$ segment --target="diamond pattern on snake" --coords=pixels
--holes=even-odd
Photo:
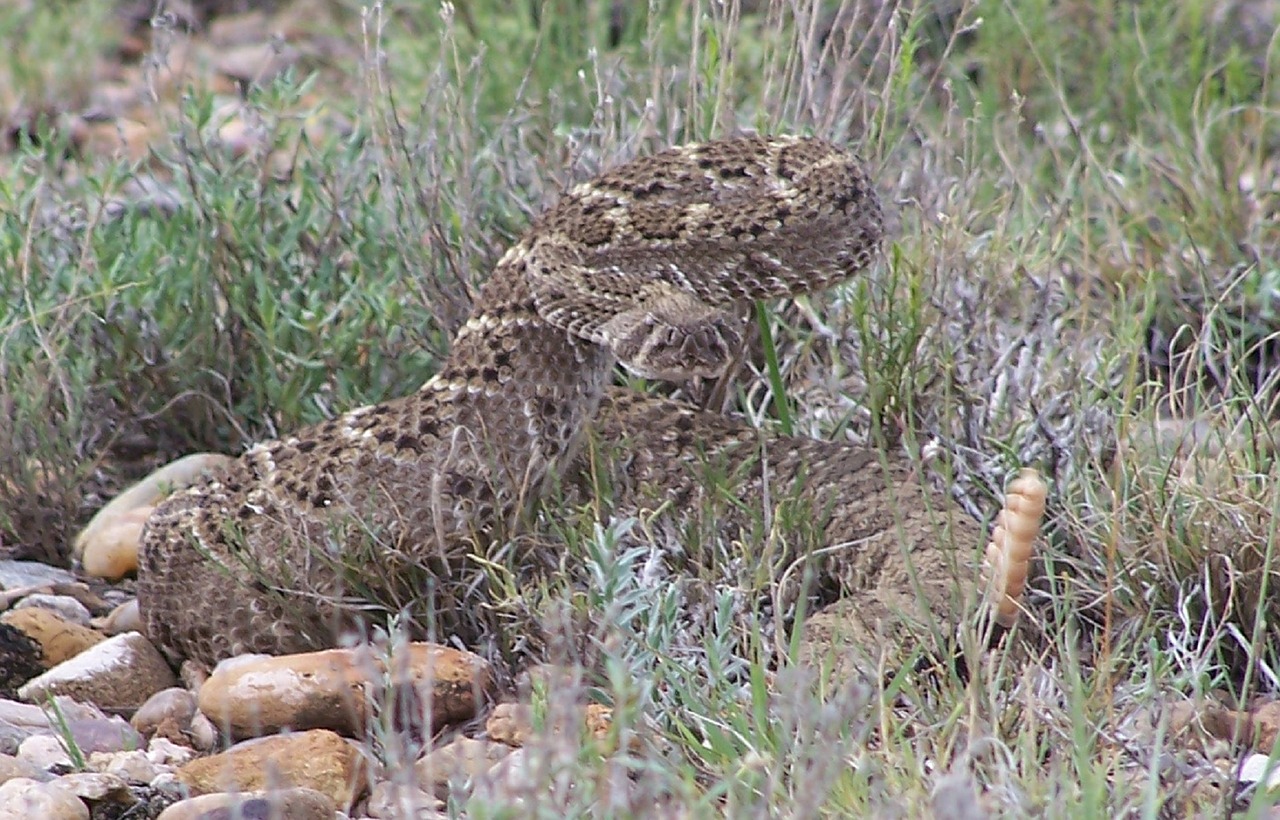
[[[590,428],[608,443],[618,484],[616,511],[649,509],[666,497],[695,507],[707,493],[692,465],[719,458],[752,464],[741,477],[744,506],[764,507],[772,486],[801,486],[801,495],[828,511],[818,538],[825,543],[855,542],[846,573],[854,587],[951,589],[957,576],[954,557],[942,560],[937,530],[914,518],[923,491],[900,459],[841,444],[769,436],[736,421],[652,396],[609,387],[616,363],[647,378],[672,379],[721,375],[743,342],[742,304],[821,290],[863,272],[877,256],[883,232],[880,203],[858,158],[816,138],[744,136],[676,148],[620,165],[570,190],[500,259],[438,373],[413,395],[358,409],[276,441],[258,444],[212,476],[164,500],[145,526],[137,592],[148,635],[171,657],[210,663],[243,652],[288,653],[333,646],[342,631],[394,596],[399,564],[427,564],[442,580],[455,576],[482,544],[512,537],[528,525],[528,511],[554,481],[570,478],[582,467],[581,446]],[[922,576],[905,579],[890,559],[904,547],[928,566]],[[948,515],[958,543],[980,545],[978,526],[961,514]],[[371,581],[349,569],[377,562]]]

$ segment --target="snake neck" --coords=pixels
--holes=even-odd
[[[496,480],[515,498],[526,500],[541,493],[544,482],[573,458],[586,424],[596,412],[613,367],[613,355],[603,348],[548,324],[539,317],[530,288],[517,268],[502,264],[484,286],[472,314],[456,336],[449,358],[435,377],[418,392],[423,416],[451,419],[453,429],[464,431],[490,480]]]

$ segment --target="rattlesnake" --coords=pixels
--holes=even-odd
[[[631,161],[571,190],[500,259],[438,374],[411,396],[355,410],[281,440],[259,444],[216,474],[162,502],[144,528],[137,593],[147,633],[167,654],[208,663],[241,652],[286,653],[334,645],[336,631],[379,594],[376,589],[353,594],[351,578],[334,568],[397,554],[448,576],[480,545],[520,532],[529,502],[542,496],[550,480],[572,475],[583,433],[591,424],[612,449],[619,511],[649,508],[674,499],[686,509],[697,507],[706,491],[692,466],[720,456],[748,466],[741,478],[746,506],[765,507],[774,478],[825,511],[822,541],[856,540],[868,561],[852,563],[854,573],[882,573],[902,534],[914,555],[944,539],[920,514],[931,505],[901,460],[836,444],[764,437],[746,426],[663,399],[607,388],[615,361],[643,377],[670,379],[718,375],[738,351],[743,325],[732,309],[745,302],[817,290],[857,274],[876,256],[882,233],[882,211],[867,175],[857,158],[817,138],[745,136],[679,148]],[[955,567],[936,560],[916,584],[949,590]],[[950,515],[962,543],[978,542],[977,526],[961,515]],[[355,543],[375,545],[361,554]]]

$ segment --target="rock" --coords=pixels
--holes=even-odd
[[[589,704],[567,710],[558,709],[549,714],[545,731],[549,730],[552,735],[559,735],[573,728],[572,724],[576,724],[577,730],[603,743],[609,742],[612,710],[600,704]],[[495,706],[485,725],[486,731],[491,739],[512,746],[521,747],[527,744],[535,732],[531,707],[524,704],[505,703]]]
[[[148,785],[154,792],[170,798],[171,802],[176,802],[189,796],[189,790],[179,778],[177,772],[173,770],[163,772],[151,781]]]
[[[509,804],[517,811],[526,808],[524,804],[530,795],[536,794],[540,791],[539,774],[531,770],[531,762],[535,769],[539,764],[535,761],[530,761],[529,749],[519,748],[498,762],[474,782],[474,794],[484,800],[493,801],[503,805]]]
[[[105,612],[111,608],[111,604],[84,583],[78,581],[70,583],[45,583],[34,586],[10,588],[0,593],[0,610],[4,610],[19,604],[25,599],[32,596],[50,596],[71,598],[91,614]],[[113,594],[114,590],[106,593]]]
[[[91,121],[81,117],[74,117],[63,124],[77,150],[86,156],[126,160],[135,163],[140,163],[146,160],[153,143],[161,134],[158,128],[145,122],[122,117],[103,122]]]
[[[68,621],[55,611],[41,607],[16,608],[0,616],[0,622],[19,630],[38,644],[41,650],[40,661],[45,670],[71,659],[105,639],[104,635],[82,625]]]
[[[90,574],[114,580],[137,568],[137,551],[142,526],[151,509],[173,491],[190,485],[230,461],[228,456],[210,453],[198,453],[183,457],[160,468],[118,495],[98,511],[73,542],[73,554]]]
[[[98,772],[77,772],[64,775],[58,778],[57,782],[87,803],[100,802],[108,802],[126,805],[131,805],[137,802],[124,779],[114,774]]]
[[[146,752],[148,759],[155,763],[166,767],[183,765],[193,759],[196,755],[195,751],[188,747],[174,743],[163,738],[153,738],[148,745]]]
[[[148,784],[162,773],[162,769],[147,753],[138,749],[111,753],[96,752],[90,755],[88,761],[89,767],[94,771],[113,775],[131,783]]]
[[[4,559],[0,561],[0,589],[9,589],[76,582],[75,576],[65,570],[37,562]]]
[[[213,749],[218,740],[218,732],[210,720],[204,714],[198,713],[193,718],[190,730],[190,738],[194,748],[203,751],[208,751]]]
[[[89,820],[90,814],[86,805],[70,791],[55,782],[42,783],[28,778],[15,778],[0,785],[0,820],[30,820],[35,817],[44,820]]]
[[[394,781],[382,781],[372,786],[366,805],[366,811],[369,816],[381,820],[432,820],[449,816],[442,811],[444,804],[433,796],[410,784],[399,783]]]
[[[0,784],[12,779],[19,777],[43,781],[51,779],[52,775],[27,761],[8,754],[0,754]]]
[[[78,700],[92,703],[104,709],[134,710],[141,706],[149,696],[176,683],[174,674],[164,659],[151,643],[139,633],[131,632],[106,639],[25,684],[18,692],[27,701],[39,701],[53,694],[68,695]]]
[[[1277,738],[1280,733],[1280,701],[1268,701],[1254,706],[1250,715],[1254,733],[1253,738],[1253,747],[1256,752],[1269,755],[1276,744]]]
[[[502,703],[495,706],[485,724],[486,732],[491,739],[513,747],[522,747],[532,731],[532,719],[530,707],[524,704]]]
[[[355,650],[334,649],[325,651],[275,657],[260,655],[243,656],[222,661],[200,688],[198,701],[201,712],[231,737],[241,739],[276,733],[286,728],[297,730],[325,728],[344,734],[355,734],[363,725],[367,709],[365,701],[368,681],[377,668],[366,659],[361,670],[361,660]]]
[[[84,627],[88,627],[92,615],[85,605],[72,596],[37,593],[25,597],[15,605],[14,610],[20,610],[30,607],[40,607],[52,611],[66,621]]]
[[[267,792],[259,791],[248,793],[213,793],[190,798],[170,805],[159,815],[158,820],[220,820],[234,818],[256,819],[279,818],[283,820],[333,820],[336,810],[334,802],[326,795],[308,788],[290,788]]]
[[[1246,756],[1239,766],[1238,771],[1238,782],[1246,784],[1261,783],[1266,790],[1273,790],[1280,786],[1280,764],[1272,760],[1265,754],[1253,753]]]
[[[124,720],[116,716],[109,717],[91,705],[81,704],[67,698],[55,698],[54,704],[77,746],[87,753],[94,751],[114,751],[126,748],[138,748],[143,741]],[[55,735],[56,714],[46,706],[39,706],[0,699],[0,752],[9,753],[16,751],[24,740],[34,735]]]
[[[210,21],[208,28],[208,38],[210,43],[219,49],[261,42],[269,34],[276,34],[272,29],[272,23],[261,9],[244,13],[220,16]]]
[[[81,561],[82,570],[90,576],[114,581],[136,572],[143,528],[155,507],[140,507],[125,512],[110,522],[101,526],[94,534],[93,538],[86,541]]]
[[[210,672],[204,665],[185,659],[180,666],[179,675],[182,685],[190,691],[197,692],[208,679]]]
[[[274,733],[286,728],[297,729],[324,728],[350,735],[361,734],[367,720],[371,700],[381,697],[376,690],[388,676],[385,663],[365,648],[331,650],[278,657],[245,656],[220,663],[199,690],[200,711],[236,739]],[[429,644],[412,644],[390,662],[395,671],[390,676],[396,686],[410,689],[431,706],[430,721],[434,730],[473,716],[484,692],[491,687],[492,675],[488,664],[473,654]]]
[[[195,695],[185,688],[171,687],[155,694],[134,713],[131,724],[141,735],[152,739],[153,743],[161,740],[182,746],[207,751],[213,748],[218,738],[217,730],[205,716],[197,711]]]
[[[215,68],[220,74],[242,83],[268,84],[287,69],[298,61],[300,53],[297,49],[286,45],[278,45],[271,43],[253,43],[233,46],[219,52],[215,60]]]
[[[359,750],[334,732],[317,729],[294,734],[270,736],[242,742],[224,752],[190,762],[179,769],[179,777],[196,795],[225,791],[257,791],[272,785],[294,786],[313,789],[327,796],[342,810],[348,809],[367,784],[366,766]]]
[[[251,123],[241,116],[235,116],[223,123],[217,130],[217,144],[221,145],[230,155],[237,157],[244,157],[269,147],[269,136],[260,125]]]
[[[130,722],[134,729],[145,737],[159,736],[178,743],[183,742],[189,732],[192,721],[197,712],[196,698],[193,694],[181,687],[170,687],[155,693],[135,712]]]
[[[75,765],[64,742],[57,736],[50,734],[41,734],[29,737],[20,744],[17,754],[18,759],[44,771],[50,771],[55,767],[71,768]]]
[[[491,666],[480,657],[471,653],[427,643],[410,643],[407,652],[397,653],[391,660],[391,678],[395,686],[410,685],[423,704],[430,704],[430,722],[428,735],[454,723],[471,719],[493,694],[493,675]]]
[[[135,85],[118,82],[105,82],[91,89],[89,101],[84,112],[85,116],[91,119],[113,119],[127,115],[132,108],[143,100],[142,90]]]
[[[444,799],[450,796],[450,781],[468,781],[490,770],[494,765],[512,752],[511,746],[492,740],[477,740],[460,736],[449,743],[424,755],[414,765],[418,783],[432,792],[436,797]]]
[[[1169,737],[1182,747],[1199,749],[1207,755],[1214,755],[1216,751],[1229,749],[1238,739],[1249,739],[1249,715],[1229,709],[1212,699],[1201,698],[1194,700],[1188,699],[1177,702],[1167,707]]]
[[[144,633],[143,624],[137,599],[133,598],[117,606],[104,618],[96,619],[91,625],[107,635],[115,635],[131,631]]]

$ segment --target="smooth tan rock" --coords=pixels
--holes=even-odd
[[[259,791],[271,786],[310,788],[328,796],[341,810],[347,810],[367,786],[367,773],[363,758],[357,748],[334,732],[318,729],[299,733],[259,738],[240,743],[224,752],[192,761],[179,769],[179,777],[196,795],[227,791]]]
[[[211,751],[218,742],[218,731],[207,717],[198,712],[194,717],[190,729],[190,738],[193,748],[202,751]]]
[[[490,770],[494,765],[512,752],[511,746],[495,740],[477,740],[460,736],[449,743],[424,755],[414,765],[418,783],[437,797],[443,799],[450,797],[450,781],[468,781]]]
[[[369,703],[380,696],[378,690],[389,677],[396,686],[411,687],[421,700],[431,703],[430,718],[434,730],[473,716],[492,680],[490,666],[476,655],[430,644],[413,644],[391,661],[392,671],[367,648],[341,649],[277,657],[247,656],[222,662],[199,689],[200,711],[235,739],[293,729],[326,728],[349,735],[361,734],[369,716]]]
[[[61,739],[51,734],[41,734],[29,737],[23,741],[18,748],[17,756],[19,760],[44,771],[50,771],[55,767],[71,767],[73,762],[66,746]]]
[[[88,807],[71,792],[54,781],[44,783],[26,778],[15,778],[0,785],[0,820],[84,820],[89,820],[90,815]]]
[[[139,633],[132,632],[106,639],[30,681],[19,689],[19,696],[28,701],[39,702],[51,695],[64,695],[107,709],[132,711],[142,705],[151,695],[176,683],[173,672],[155,647]]]
[[[122,513],[119,517],[102,526],[86,544],[81,560],[82,569],[87,575],[114,581],[136,572],[143,528],[154,507],[139,507]]]
[[[51,775],[27,761],[8,754],[0,754],[0,784],[19,777],[43,781],[51,779]]]
[[[229,659],[220,663],[199,690],[198,704],[201,712],[231,737],[239,739],[276,733],[286,728],[297,730],[325,728],[344,734],[355,734],[364,723],[366,715],[366,690],[377,667],[360,658],[354,650],[335,649],[325,651],[275,657],[256,655]]]
[[[441,811],[445,805],[434,796],[413,785],[383,780],[372,787],[366,805],[366,811],[369,816],[381,820],[433,820],[449,816]]]
[[[196,697],[184,688],[174,686],[154,693],[137,710],[133,715],[130,722],[134,729],[145,737],[161,736],[175,742],[183,742],[190,729],[192,721],[197,712]]]
[[[237,793],[213,793],[189,798],[170,805],[158,816],[158,820],[227,820],[238,817],[249,818],[279,818],[283,820],[333,820],[336,810],[334,803],[328,796],[308,788],[292,788],[267,792]]]
[[[41,646],[41,663],[48,669],[73,658],[88,648],[106,640],[104,635],[92,629],[67,621],[53,610],[41,607],[31,607],[20,609],[15,609],[0,615],[0,622],[18,629]]]
[[[230,457],[221,454],[201,453],[186,456],[160,468],[127,489],[99,510],[73,542],[73,554],[90,574],[114,580],[137,568],[137,553],[141,526],[153,507],[175,490],[188,486],[209,473],[230,462]]]
[[[107,616],[91,621],[91,626],[109,636],[132,631],[144,633],[143,624],[137,599],[133,598],[115,607]]]
[[[203,751],[212,750],[218,741],[218,731],[205,716],[197,711],[195,695],[182,687],[171,687],[155,694],[134,713],[130,723],[141,736],[151,739],[153,745],[160,741],[183,747],[189,754],[192,749]]]

